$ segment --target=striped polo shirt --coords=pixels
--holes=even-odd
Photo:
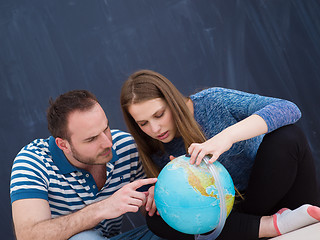
[[[11,202],[21,199],[36,198],[44,199],[48,201],[50,206],[51,212],[53,218],[71,213],[85,207],[90,204],[109,197],[116,191],[125,185],[137,179],[145,178],[141,162],[139,161],[137,148],[131,135],[119,130],[111,130],[113,145],[112,149],[113,157],[111,161],[106,164],[106,168],[107,178],[104,187],[99,191],[95,182],[91,174],[85,170],[77,168],[70,164],[66,158],[62,150],[56,145],[55,140],[52,136],[46,139],[36,139],[20,151],[13,162],[10,187]],[[119,218],[104,220],[96,226],[106,237],[111,237],[120,233],[122,215]]]

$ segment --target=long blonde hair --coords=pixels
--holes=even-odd
[[[206,139],[198,124],[191,113],[186,104],[186,99],[166,77],[156,72],[149,70],[140,70],[129,76],[129,77],[122,87],[120,99],[122,110],[126,124],[136,143],[138,148],[140,158],[143,164],[145,170],[148,177],[157,177],[159,173],[160,169],[155,165],[150,156],[163,148],[162,142],[152,138],[143,132],[128,111],[129,106],[133,104],[138,103],[157,98],[163,99],[168,105],[172,113],[178,131],[182,137],[186,150],[193,142],[201,143],[205,141]]]

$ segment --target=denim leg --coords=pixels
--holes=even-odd
[[[68,239],[71,240],[107,240],[107,238],[103,237],[103,236],[100,231],[93,229],[94,230],[89,230],[81,232],[75,235]]]
[[[144,225],[139,227],[124,233],[118,235],[114,237],[110,238],[110,240],[150,240],[163,240],[163,239],[157,236],[150,231],[146,225]]]

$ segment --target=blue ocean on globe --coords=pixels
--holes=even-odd
[[[216,181],[206,163],[202,161],[200,165],[191,165],[189,162],[190,158],[183,155],[171,161],[163,168],[158,177],[158,180],[155,186],[155,203],[160,215],[169,226],[181,232],[189,234],[201,234],[206,233],[216,228],[219,222],[220,216],[220,198],[217,186]],[[216,160],[213,165],[217,174],[219,177],[219,181],[225,197],[226,211],[228,216],[233,207],[235,191],[232,179],[227,170]]]

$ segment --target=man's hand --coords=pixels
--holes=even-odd
[[[100,222],[105,219],[109,219],[117,217],[127,212],[134,212],[138,211],[139,207],[146,203],[147,194],[136,191],[136,189],[144,185],[153,184],[158,180],[155,178],[151,178],[149,179],[141,179],[128,184],[121,188],[108,198],[89,205],[80,210],[74,212],[57,218],[52,218],[49,204],[47,200],[39,199],[24,199],[13,202],[12,207],[12,212],[16,235],[18,240],[38,240],[47,239],[58,240],[67,239],[76,234],[94,227]]]
[[[154,189],[155,187],[153,186],[151,187],[150,187],[147,194],[146,211],[148,211],[149,216],[153,216],[156,211],[156,207],[154,199]],[[157,214],[159,215],[158,211]]]
[[[140,179],[126,185],[117,191],[110,197],[108,199],[104,200],[108,209],[108,218],[113,218],[118,217],[127,212],[137,212],[141,206],[145,205],[152,198],[153,200],[153,191],[148,190],[152,193],[150,197],[150,193],[147,194],[143,192],[135,191],[139,188],[145,185],[153,184],[158,180],[155,178],[150,178],[146,179]],[[150,208],[150,203],[148,205]]]
[[[151,187],[150,187],[147,193],[145,193],[147,197],[146,205],[145,206],[145,210],[148,212],[149,216],[153,216],[156,211],[158,216],[159,214],[159,212],[157,210],[154,199],[154,186],[153,186]],[[170,161],[171,161],[176,158],[175,157],[171,155],[169,157]]]

